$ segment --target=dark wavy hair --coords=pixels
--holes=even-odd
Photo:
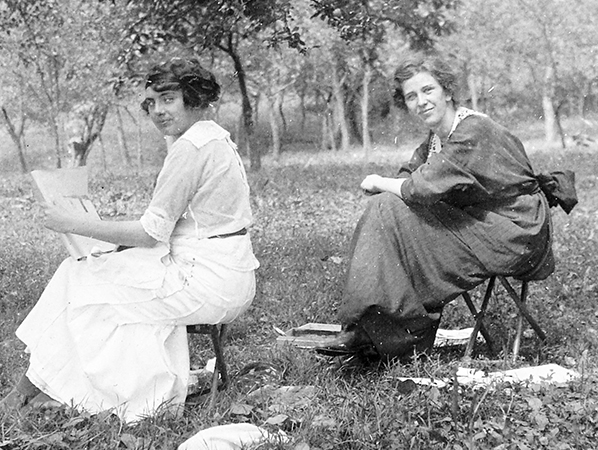
[[[457,95],[458,87],[457,77],[452,67],[443,59],[436,55],[417,54],[408,56],[399,65],[394,74],[394,86],[393,99],[395,106],[403,110],[407,110],[403,89],[403,83],[419,73],[424,72],[430,73],[438,82],[445,92],[451,96],[454,106],[457,107],[458,103]]]
[[[212,103],[217,101],[222,89],[211,72],[203,68],[197,59],[193,58],[186,59],[180,58],[174,58],[166,62],[153,66],[149,71],[146,77],[145,88],[151,88],[157,92],[162,92],[171,90],[175,91],[182,90],[183,100],[184,104],[188,107],[205,109]],[[148,110],[148,105],[145,101],[141,103],[141,107],[147,114]]]

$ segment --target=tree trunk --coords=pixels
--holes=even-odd
[[[362,83],[362,99],[361,103],[362,119],[362,137],[364,154],[366,161],[368,160],[371,146],[369,123],[369,87],[372,75],[372,73],[370,65],[366,63]]]
[[[277,97],[279,119],[280,119],[282,126],[282,135],[286,135],[288,130],[288,126],[283,107],[284,105],[284,90],[281,90]]]
[[[100,144],[100,150],[102,166],[102,169],[105,173],[107,170],[107,166],[106,149],[104,141],[101,134],[98,136],[98,140]]]
[[[329,147],[332,151],[336,152],[338,149],[336,138],[336,133],[335,129],[336,123],[333,112],[326,115],[325,119],[326,123],[326,138],[329,144]]]
[[[299,127],[300,135],[303,135],[305,131],[306,119],[307,114],[306,113],[306,93],[302,90],[300,94],[300,125]]]
[[[278,161],[280,156],[281,148],[281,136],[280,125],[281,121],[280,112],[280,105],[282,101],[282,94],[280,90],[274,94],[272,98],[268,98],[268,102],[269,114],[268,114],[272,136],[272,153],[274,160]]]
[[[551,144],[556,140],[557,133],[556,128],[556,121],[551,97],[545,93],[542,99],[542,104],[544,117],[545,139],[546,143]]]
[[[278,161],[280,156],[280,130],[278,122],[278,114],[273,110],[271,104],[268,116],[269,120],[270,127],[272,135],[272,155],[274,160]]]
[[[471,108],[474,110],[479,111],[479,97],[478,84],[476,78],[473,73],[469,72],[467,76],[467,81],[471,102]]]
[[[562,148],[566,150],[566,139],[563,127],[562,126],[560,111],[561,110],[562,102],[555,110],[555,119],[556,125],[560,139]]]
[[[5,107],[0,108],[4,117],[6,126],[11,138],[17,147],[17,151],[19,160],[21,167],[22,173],[27,173],[28,169],[24,153],[25,146],[24,135],[25,124],[26,120],[26,116],[23,113],[20,122],[20,126],[16,127],[12,122]]]
[[[321,116],[321,145],[320,147],[322,151],[324,151],[328,150],[327,141],[328,143],[328,114],[324,112]]]
[[[54,116],[51,120],[51,131],[54,138],[55,152],[56,164],[56,168],[62,168],[61,147],[61,143],[59,131],[58,117]]]
[[[588,110],[588,100],[593,98],[592,91],[592,82],[589,78],[584,81],[584,85],[581,97],[578,103],[578,115],[583,118],[586,118],[586,114]]]
[[[60,132],[63,129],[61,119],[59,115],[62,95],[60,80],[60,73],[61,67],[58,55],[54,53],[48,60],[51,66],[51,72],[49,75],[47,84],[44,82],[42,76],[42,83],[44,87],[45,94],[48,100],[50,120],[55,143],[56,167],[61,169],[62,165],[62,145]],[[40,73],[44,73],[44,68],[40,66],[40,61],[37,61],[36,64]]]
[[[117,136],[121,157],[127,167],[131,166],[131,159],[129,149],[126,140],[123,118],[121,112],[121,107],[117,105],[116,107],[117,125]]]
[[[258,172],[261,168],[261,156],[259,151],[252,148],[253,122],[253,113],[251,103],[247,86],[245,69],[239,56],[234,49],[232,43],[232,37],[230,37],[228,46],[225,50],[233,60],[235,72],[237,76],[242,100],[242,118],[244,142],[242,144],[247,155],[248,155],[250,164],[250,170]]]
[[[551,65],[548,65],[546,69],[543,89],[542,104],[544,116],[545,138],[547,144],[553,143],[557,137],[557,122],[553,100],[555,87],[554,86],[554,71]]]
[[[259,110],[260,104],[260,97],[261,97],[259,92],[255,93],[250,96],[253,98],[253,110],[252,114],[253,118],[253,123],[259,123],[259,118],[260,108]]]
[[[333,91],[334,95],[335,109],[335,118],[340,129],[341,137],[341,148],[343,152],[348,151],[350,144],[349,131],[346,119],[345,106],[345,100],[342,88],[342,83],[339,77],[338,69],[336,65],[334,65],[332,72]]]
[[[88,102],[75,106],[71,112],[67,126],[70,135],[68,143],[69,148],[72,154],[72,161],[71,166],[76,167],[85,166],[93,144],[99,136],[104,126],[108,110],[108,105]]]

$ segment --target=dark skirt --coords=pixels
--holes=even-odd
[[[343,300],[338,314],[345,330],[357,325],[365,329],[381,355],[393,357],[404,351],[401,343],[410,335],[416,337],[422,335],[425,343],[414,348],[424,350],[432,345],[443,306],[463,293],[470,290],[494,274],[516,276],[532,269],[550,252],[550,234],[548,206],[542,196],[531,196],[507,207],[511,210],[523,211],[522,205],[536,205],[515,224],[512,219],[498,213],[472,208],[465,210],[443,203],[426,206],[408,206],[397,196],[387,192],[372,197],[356,228],[351,245],[351,254]],[[413,345],[407,349],[412,352]]]

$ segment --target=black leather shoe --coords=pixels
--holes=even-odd
[[[341,332],[338,337],[321,346],[315,347],[315,351],[321,354],[329,356],[333,356],[352,355],[360,353],[365,353],[376,352],[371,341],[365,332],[361,332],[354,330]]]

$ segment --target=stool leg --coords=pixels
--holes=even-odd
[[[481,332],[487,344],[491,354],[494,354],[494,347],[490,336],[483,323],[483,320],[491,297],[495,282],[495,277],[491,277],[489,280],[482,303],[480,310],[478,312],[472,300],[470,295],[466,292],[462,294],[463,298],[475,320],[474,329],[468,342],[465,352],[465,358],[470,358],[473,352],[478,333]]]
[[[522,296],[520,297],[505,277],[501,276],[499,278],[501,282],[515,303],[519,310],[522,316],[527,320],[530,325],[534,330],[541,341],[546,341],[546,335],[530,313],[525,303],[527,295],[527,282],[521,282],[525,284],[525,290],[522,284]]]
[[[518,357],[520,348],[524,322],[523,323],[524,318],[521,312],[518,316],[517,326],[515,338],[513,345],[513,361],[516,361]],[[523,280],[521,288],[521,295],[520,299],[522,304],[526,304],[525,303],[527,297],[528,289],[528,283]]]
[[[227,325],[224,324],[220,325],[214,325],[211,330],[211,337],[216,357],[216,362],[213,375],[210,396],[210,402],[209,407],[210,409],[214,407],[218,390],[219,377],[222,379],[222,385],[224,390],[228,385],[228,376],[222,348],[224,343]]]
[[[222,388],[225,389],[228,387],[229,381],[227,369],[224,356],[223,350],[225,343],[226,338],[226,334],[228,330],[228,324],[222,324],[218,327],[220,328],[217,341],[216,342],[213,340],[214,344],[214,348],[216,355],[216,359],[222,382]]]
[[[478,324],[478,312],[473,302],[469,293],[465,292],[462,296],[464,300],[475,320],[474,328],[472,332],[469,340],[467,344],[464,356],[467,359],[471,358],[477,337],[479,329]]]
[[[213,408],[216,402],[216,398],[218,390],[219,371],[216,363],[214,370],[212,378],[210,393],[210,396],[209,409]]]

